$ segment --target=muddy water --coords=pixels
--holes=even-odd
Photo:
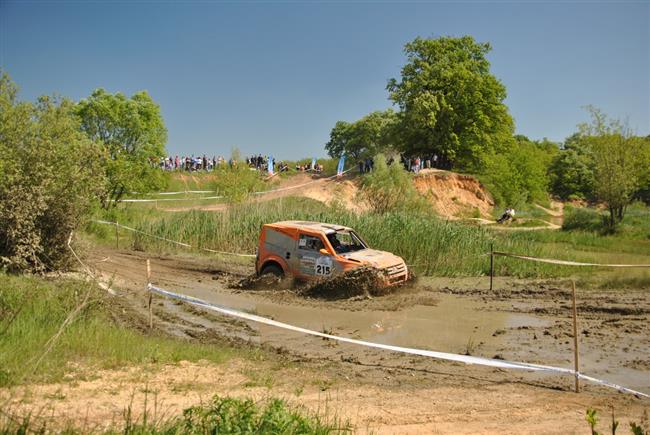
[[[208,301],[251,312],[279,321],[317,331],[325,331],[335,334],[379,343],[457,353],[471,352],[472,354],[492,357],[503,342],[499,334],[493,335],[496,331],[519,326],[543,326],[546,322],[529,315],[484,310],[483,304],[451,295],[440,294],[437,306],[419,305],[397,311],[356,311],[329,309],[298,305],[286,305],[256,300],[244,294],[217,294],[212,291],[195,289],[192,295]],[[269,341],[275,343],[279,340],[286,344],[292,343],[298,334],[263,325],[250,325],[259,331],[260,341]]]

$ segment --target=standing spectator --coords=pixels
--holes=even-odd
[[[364,172],[368,173],[369,172],[370,172],[372,168],[371,167],[371,159],[366,157],[364,167]]]

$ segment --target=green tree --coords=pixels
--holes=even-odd
[[[517,207],[525,203],[538,202],[545,203],[548,199],[548,192],[549,180],[548,169],[554,156],[560,151],[557,145],[546,140],[539,142],[532,141],[524,136],[515,136],[513,144],[504,152],[491,154],[484,157],[484,169],[480,172],[480,177],[494,197],[496,203],[507,206]]]
[[[392,135],[394,127],[397,121],[397,117],[395,113],[391,108],[385,111],[376,111],[371,113],[352,123],[341,121],[337,122],[330,134],[330,139],[324,147],[332,158],[337,158],[344,153],[354,159],[358,159],[364,157],[371,157],[380,152],[383,152],[392,147]]]
[[[639,199],[649,205],[650,205],[650,169],[642,171],[640,179],[640,188],[635,194],[635,198]],[[639,139],[642,143],[642,161],[641,166],[646,168],[650,168],[650,135]]]
[[[165,145],[167,138],[167,132],[159,108],[146,91],[141,91],[128,98],[121,93],[111,94],[101,89],[96,89],[89,98],[80,101],[77,105],[76,112],[79,117],[82,130],[105,151],[106,158],[104,162],[107,178],[107,186],[106,193],[102,199],[102,204],[107,207],[119,200],[126,193],[134,191],[143,193],[163,187],[165,182],[164,174],[156,168],[159,159],[165,155]]]
[[[566,139],[563,149],[555,155],[549,167],[550,187],[551,193],[564,200],[576,198],[586,200],[592,200],[594,197],[594,160],[591,150],[578,132]]]
[[[623,220],[626,208],[633,198],[635,192],[639,189],[648,169],[645,159],[646,153],[645,149],[646,143],[643,139],[632,135],[627,127],[617,120],[611,120],[602,111],[590,105],[587,109],[591,116],[591,123],[579,125],[580,132],[592,153],[594,162],[594,189],[596,197],[607,205],[609,212],[608,226],[611,231]]]
[[[74,113],[74,105],[70,100],[42,97],[34,104],[17,101],[17,88],[6,73],[1,73],[0,80],[0,203],[0,263],[15,271],[41,271],[63,267],[70,257],[66,244],[71,232],[79,227],[104,189],[103,171],[100,162],[103,154],[80,130],[79,122]]]
[[[407,153],[436,153],[444,157],[450,162],[468,169],[479,169],[484,155],[505,150],[512,140],[513,121],[505,104],[506,88],[490,71],[490,65],[486,57],[491,48],[488,43],[477,43],[470,35],[459,38],[445,37],[434,39],[417,38],[405,46],[407,61],[401,71],[401,80],[390,79],[387,86],[391,100],[400,107],[400,125],[401,146]]]

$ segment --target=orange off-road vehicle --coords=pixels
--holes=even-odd
[[[353,229],[337,225],[304,221],[284,221],[263,225],[260,236],[256,262],[256,271],[258,275],[269,274],[280,276],[290,275],[300,280],[315,280],[334,276],[362,266],[376,268],[387,286],[403,283],[408,279],[407,266],[402,258],[391,253],[371,249]]]

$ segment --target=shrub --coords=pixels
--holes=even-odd
[[[395,163],[388,165],[383,154],[378,154],[374,159],[374,166],[372,171],[363,177],[361,189],[359,194],[362,201],[365,201],[374,212],[381,214],[397,211],[416,210],[423,210],[426,206],[425,200],[420,196],[414,186],[409,173],[405,171],[401,164]]]
[[[227,201],[233,203],[238,203],[244,201],[252,192],[265,190],[265,185],[259,171],[250,168],[243,164],[233,164],[235,165],[218,168],[215,172],[215,178],[212,184],[212,188],[220,195],[224,196]]]
[[[68,258],[66,242],[71,232],[79,226],[103,190],[103,172],[101,168],[101,152],[79,129],[79,124],[73,113],[73,104],[69,100],[41,97],[36,104],[16,101],[17,88],[4,72],[0,78],[0,154],[3,159],[0,163],[0,263],[14,271],[40,271],[64,267]]]
[[[575,208],[566,206],[564,212],[564,220],[562,226],[562,230],[570,231],[573,230],[598,231],[603,228],[603,216],[594,210],[583,208]]]
[[[197,406],[186,409],[183,413],[183,417],[167,427],[166,430],[181,429],[185,433],[224,433],[255,434],[328,434],[334,432],[349,432],[349,427],[321,422],[317,416],[305,415],[299,410],[290,408],[282,399],[271,399],[263,408],[250,399],[223,398],[215,396],[207,406]]]

